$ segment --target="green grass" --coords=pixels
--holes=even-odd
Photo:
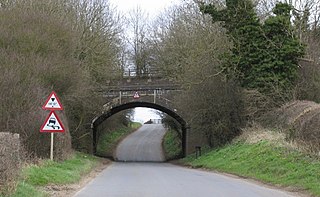
[[[303,190],[305,190],[316,196],[320,196],[320,159],[303,154],[297,151],[287,149],[282,147],[278,147],[266,141],[255,144],[249,144],[238,142],[210,152],[197,159],[196,160],[194,155],[188,157],[181,160],[183,163],[191,165],[195,167],[207,168],[230,173],[242,176],[254,178],[259,180],[277,185],[294,187]]]
[[[142,124],[135,122],[131,122],[128,128],[124,126],[119,128],[114,131],[106,133],[100,137],[97,147],[97,151],[98,155],[107,156],[111,156],[113,153],[113,151],[117,145],[120,140],[124,137],[130,133],[134,130],[138,129],[141,125]]]
[[[17,186],[17,188],[15,192],[11,197],[24,197],[28,196],[37,197],[44,197],[49,196],[49,195],[42,191],[41,191],[34,186],[30,184],[23,181],[20,181]]]
[[[163,142],[163,146],[166,158],[167,159],[173,159],[178,157],[181,153],[182,149],[181,145],[181,141],[178,136],[176,132],[172,130],[168,130],[170,131],[167,131],[164,137]]]
[[[138,122],[132,122],[131,121],[130,126],[132,129],[136,129],[140,128],[142,124]]]
[[[44,186],[52,184],[57,185],[63,185],[73,183],[80,181],[82,175],[89,173],[98,163],[98,159],[95,157],[81,153],[77,153],[70,159],[66,160],[62,162],[58,162],[46,160],[40,165],[34,165],[24,168],[22,172],[23,179],[18,182],[16,192],[11,197],[20,197],[31,196],[35,197],[48,196],[45,192],[41,191],[41,186]]]

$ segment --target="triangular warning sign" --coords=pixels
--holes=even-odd
[[[41,125],[40,132],[63,132],[65,131],[64,127],[59,118],[54,111],[51,111],[49,115],[46,119],[46,120],[42,126]]]
[[[135,92],[134,97],[133,95],[134,99],[136,99],[140,98],[140,94],[139,96],[138,92]]]
[[[51,94],[50,94],[42,108],[45,110],[63,110],[63,108],[59,99],[54,91],[53,90]]]

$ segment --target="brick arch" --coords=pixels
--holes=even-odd
[[[180,123],[182,131],[182,149],[183,157],[186,156],[187,147],[187,133],[188,127],[186,121],[178,114],[174,111],[163,106],[154,103],[146,102],[128,102],[130,103],[121,104],[110,109],[106,112],[102,114],[94,119],[93,120],[91,125],[93,138],[93,153],[96,154],[97,144],[97,127],[101,124],[106,120],[115,114],[121,111],[138,107],[143,107],[155,109],[163,112],[169,115]]]

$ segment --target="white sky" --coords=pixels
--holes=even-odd
[[[161,119],[159,115],[157,114],[156,113],[157,110],[152,109],[148,108],[144,108],[138,107],[139,108],[135,108],[135,112],[133,121],[136,122],[144,123],[151,119]]]
[[[126,13],[137,8],[138,5],[143,11],[145,11],[150,17],[154,17],[166,8],[170,6],[176,4],[181,1],[179,0],[109,0],[109,1],[112,5],[116,6],[117,10],[121,11],[122,13]]]

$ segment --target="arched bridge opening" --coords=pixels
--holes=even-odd
[[[182,140],[181,138],[182,144],[182,156],[185,157],[187,152],[187,134],[188,128],[187,124],[183,118],[178,114],[174,111],[163,106],[158,104],[147,102],[143,102],[138,101],[134,102],[131,102],[118,105],[111,108],[110,109],[94,119],[91,124],[93,140],[92,145],[93,143],[93,154],[97,154],[97,138],[98,126],[104,122],[106,120],[115,114],[122,111],[138,107],[144,107],[153,109],[158,110],[167,114],[173,118],[181,125],[182,135]]]

